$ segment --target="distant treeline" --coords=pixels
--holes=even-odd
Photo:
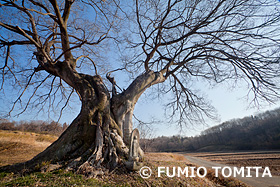
[[[147,151],[157,151],[161,152],[178,151],[215,151],[238,150],[255,150],[276,149],[280,149],[280,108],[278,109],[259,114],[255,116],[246,117],[241,119],[236,119],[228,121],[216,126],[210,128],[202,132],[201,135],[194,137],[183,137],[179,136],[165,137],[164,136],[152,139],[146,139],[141,140],[142,147]]]
[[[63,125],[59,123],[53,121],[49,123],[48,122],[37,120],[39,121],[21,121],[17,122],[13,121],[10,121],[6,119],[0,119],[0,130],[4,130],[19,131],[27,132],[44,133],[51,134],[59,136],[68,126],[65,122]]]

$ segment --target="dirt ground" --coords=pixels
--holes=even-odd
[[[244,166],[254,166],[269,167],[272,175],[275,175],[280,176],[280,151],[248,151],[244,152],[214,152],[192,153],[188,153],[188,155],[202,158],[208,160],[224,164],[228,164],[237,166],[241,167]]]

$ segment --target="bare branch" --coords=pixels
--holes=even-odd
[[[95,71],[95,74],[98,75],[97,67],[96,66],[93,60],[87,55],[81,55],[83,56],[79,56],[76,60],[77,62],[80,58],[84,58],[82,57],[89,59],[92,63],[94,67]]]
[[[18,26],[14,26],[7,24],[6,24],[2,22],[0,22],[0,26],[5,28],[13,32],[20,34],[20,35],[24,35],[23,33],[33,36],[35,34],[27,30],[23,29],[20,30]]]
[[[12,111],[14,110],[15,106],[16,105],[18,101],[20,101],[22,96],[25,92],[30,83],[32,79],[35,74],[35,70],[31,75],[25,87],[19,96],[14,102],[12,107],[8,114],[10,116]]]
[[[74,89],[72,89],[71,93],[70,93],[64,106],[61,108],[59,117],[57,121],[58,123],[61,118],[63,111],[66,107],[67,106],[72,95],[74,93]]]
[[[71,5],[73,4],[75,0],[65,0],[65,6],[64,11],[62,17],[65,24],[67,24],[68,19],[70,14]]]

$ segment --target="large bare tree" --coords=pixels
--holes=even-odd
[[[278,96],[279,56],[279,20],[280,16],[276,0],[193,0],[189,1],[177,0],[162,1],[158,0],[129,1],[121,2],[114,0],[0,0],[1,14],[0,18],[1,34],[2,65],[1,90],[9,83],[22,88],[11,107],[11,111],[21,104],[23,113],[31,103],[41,106],[48,102],[53,103],[60,93],[65,99],[65,106],[69,103],[71,94],[78,94],[81,104],[80,113],[58,140],[30,161],[9,168],[20,170],[24,168],[31,169],[45,161],[62,164],[66,167],[81,171],[90,167],[89,172],[106,168],[113,169],[128,157],[128,152],[134,107],[140,96],[150,87],[156,84],[159,94],[173,93],[174,98],[167,106],[170,117],[176,116],[180,123],[200,119],[204,116],[212,116],[209,107],[192,85],[201,80],[217,83],[234,80],[246,80],[250,86],[249,90],[255,99],[260,98],[271,100]],[[118,81],[113,76],[116,71],[129,74],[136,78],[122,91],[117,85]],[[104,57],[111,54],[106,53],[110,47],[121,49],[123,63],[109,62]],[[31,86],[32,91],[27,99],[24,94]],[[43,91],[38,91],[44,86]]]

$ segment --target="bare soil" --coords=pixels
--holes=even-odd
[[[248,151],[244,152],[214,152],[192,153],[188,153],[188,155],[202,158],[208,160],[224,164],[228,164],[237,166],[241,167],[244,166],[254,166],[269,167],[272,175],[275,175],[280,176],[280,151]]]

